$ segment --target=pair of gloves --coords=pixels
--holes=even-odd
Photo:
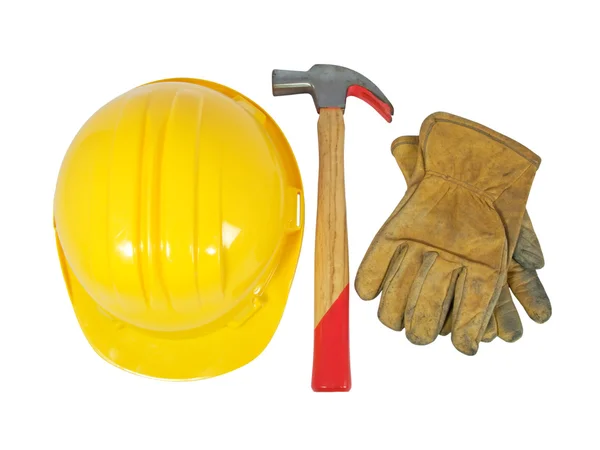
[[[381,294],[378,315],[381,323],[394,330],[406,329],[406,336],[412,343],[424,345],[433,342],[437,336],[451,333],[453,345],[464,354],[475,355],[481,341],[490,341],[497,336],[512,343],[521,337],[524,330],[510,292],[511,290],[532,320],[544,323],[552,315],[550,302],[536,272],[544,263],[542,252],[530,219],[525,209],[528,195],[541,158],[517,142],[477,123],[446,113],[434,113],[423,122],[419,136],[400,137],[392,143],[392,152],[406,180],[407,190],[401,201],[376,235],[359,268],[355,281],[356,290],[361,299],[370,300]]]

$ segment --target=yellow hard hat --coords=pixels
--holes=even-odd
[[[253,360],[268,344],[282,316],[299,255],[303,231],[303,190],[298,166],[287,140],[273,119],[253,101],[229,88],[207,81],[191,79],[169,79],[137,87],[106,104],[87,121],[71,143],[60,170],[54,200],[54,223],[61,268],[78,321],[91,346],[106,360],[123,369],[143,375],[168,379],[201,379],[229,372]]]

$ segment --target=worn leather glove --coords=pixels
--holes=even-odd
[[[506,280],[509,257],[515,249],[529,191],[541,159],[522,145],[494,131],[476,123],[447,113],[434,113],[423,122],[419,138],[421,148],[409,188],[400,203],[374,238],[359,268],[355,281],[355,288],[362,299],[372,299],[382,292],[378,318],[387,326],[396,330],[406,329],[406,335],[411,342],[422,345],[432,342],[441,331],[452,301],[452,342],[459,351],[471,355],[476,353]]]
[[[527,211],[525,211],[519,235],[513,256],[508,266],[508,282],[503,288],[482,340],[487,343],[497,336],[508,342],[515,342],[523,335],[523,327],[521,321],[510,292],[517,298],[531,319],[538,323],[543,323],[550,318],[552,311],[550,301],[536,271],[544,267],[544,258],[540,244]],[[418,136],[403,136],[396,139],[392,144],[392,153],[403,175],[408,186],[411,181],[419,155]],[[452,324],[450,313],[440,333],[444,335],[450,332]]]

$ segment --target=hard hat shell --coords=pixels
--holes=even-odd
[[[254,359],[268,344],[283,313],[300,251],[304,219],[303,189],[299,169],[289,144],[273,119],[257,104],[230,88],[208,81],[192,79],[168,79],[140,86],[104,105],[83,126],[71,144],[60,168],[54,200],[54,225],[62,271],[78,321],[89,343],[102,357],[117,366],[142,375],[168,379],[197,379],[215,376],[235,369]]]

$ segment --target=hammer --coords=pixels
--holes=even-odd
[[[370,104],[388,123],[392,121],[393,106],[376,85],[359,73],[341,66],[319,64],[306,71],[274,70],[272,74],[272,87],[274,96],[308,93],[312,96],[318,113],[319,170],[315,251],[315,301],[314,310],[315,318],[312,387],[313,391],[349,391],[351,387],[349,348],[349,276],[345,189],[344,180],[344,123],[343,116],[347,96],[355,96]]]

